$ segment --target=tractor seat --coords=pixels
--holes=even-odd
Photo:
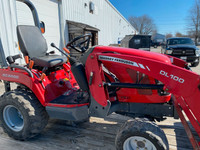
[[[66,61],[67,63],[67,57],[56,55],[47,55],[49,56],[37,57],[33,57],[32,59],[35,63],[37,66],[46,67],[52,67],[64,64]]]
[[[47,54],[47,50],[48,50],[46,41],[41,32],[39,28],[35,26],[25,25],[21,25],[17,26],[17,34],[20,48],[24,56],[29,56],[30,59],[33,60],[35,65],[43,67],[53,67],[61,65],[67,62],[67,57],[59,55],[49,55]]]

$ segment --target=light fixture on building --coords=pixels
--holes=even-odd
[[[89,12],[93,14],[95,9],[95,6],[93,2],[90,2],[89,5]]]

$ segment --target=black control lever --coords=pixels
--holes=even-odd
[[[54,43],[51,43],[51,46],[55,48],[63,54],[69,58],[69,55],[64,52],[57,47]]]
[[[55,48],[63,54],[68,58],[71,65],[75,63],[77,61],[75,59],[69,56],[69,54],[67,54],[61,50],[53,43],[51,43],[51,46]]]

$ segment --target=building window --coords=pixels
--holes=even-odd
[[[134,42],[136,44],[140,44],[141,40],[140,42],[140,39],[135,39]]]

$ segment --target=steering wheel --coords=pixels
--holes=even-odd
[[[86,35],[82,35],[75,38],[66,45],[67,49],[68,47],[72,48],[77,51],[83,53],[89,48],[90,41],[92,34],[84,34]],[[77,43],[74,43],[79,40],[82,39],[83,39],[83,40]]]

